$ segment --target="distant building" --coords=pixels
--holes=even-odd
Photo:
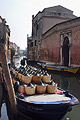
[[[32,55],[33,57],[32,52],[31,50],[30,50],[33,45],[31,44],[33,44],[32,39],[32,37],[29,37],[27,34],[27,58],[31,58],[32,60]]]
[[[3,19],[0,15],[0,39],[4,39],[5,43],[5,47],[7,59],[9,62],[11,58],[10,47],[10,29],[8,25],[6,25],[6,23],[5,19]]]
[[[42,59],[41,54],[41,50],[42,52],[41,48],[42,44],[43,36],[46,32],[54,26],[65,21],[67,21],[71,19],[76,18],[76,17],[77,16],[73,15],[73,11],[69,10],[70,9],[65,8],[62,6],[59,5],[57,6],[46,8],[41,12],[38,12],[35,17],[33,14],[32,19],[32,35],[31,37],[27,37],[28,43],[27,41],[28,47],[28,58],[33,60],[38,61]]]
[[[10,42],[10,48],[14,49],[15,51],[15,55],[19,55],[20,53],[20,47],[15,44],[16,43]]]
[[[20,50],[20,56],[24,56],[27,57],[27,49],[23,50]]]

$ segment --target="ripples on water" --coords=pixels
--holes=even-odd
[[[64,74],[60,73],[56,72],[58,73],[54,72],[50,72],[51,76],[52,74],[52,79],[56,82],[58,83],[58,87],[59,87],[65,90],[69,90],[69,92],[79,99],[80,102],[80,75],[76,75],[65,73]],[[80,104],[72,107],[72,111],[68,112],[64,117],[62,120],[80,120]],[[0,119],[1,120],[8,120],[8,117],[6,111],[5,104],[3,104],[1,111],[2,115]],[[19,115],[18,119],[19,117],[19,120],[25,120],[23,117],[22,119]],[[12,120],[11,117],[10,120]]]
[[[74,96],[78,98],[79,102],[80,100],[80,76],[78,73],[77,75],[66,73],[62,74],[61,72],[60,74],[55,72],[51,72],[53,80],[58,83],[58,86],[63,89],[65,90],[69,90],[70,93],[74,95]],[[80,120],[80,104],[72,107],[72,111],[68,112],[64,117],[62,120]]]

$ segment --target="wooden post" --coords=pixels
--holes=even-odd
[[[2,98],[2,88],[1,83],[2,79],[1,72],[1,68],[0,70],[0,118],[1,116],[1,112],[2,100],[1,102]]]
[[[12,110],[13,114],[17,114],[17,110],[16,105],[17,104],[16,101],[14,88],[12,82],[11,76],[9,70],[8,63],[7,65],[7,60],[5,52],[5,47],[4,43],[0,42],[0,60],[2,65],[3,73],[7,87],[8,91],[9,98]]]

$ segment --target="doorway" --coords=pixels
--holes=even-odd
[[[69,38],[66,36],[63,41],[62,53],[63,65],[65,66],[69,66]]]

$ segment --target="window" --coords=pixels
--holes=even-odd
[[[68,13],[63,13],[64,16],[68,16]]]
[[[37,46],[37,40],[35,40],[35,46]]]
[[[37,20],[36,22],[36,26],[35,27],[36,31],[36,35],[37,35],[38,27]]]
[[[8,32],[9,37],[10,36],[10,32]]]
[[[53,12],[48,12],[47,15],[53,15]]]
[[[58,13],[59,16],[61,16],[61,13]]]
[[[53,12],[53,15],[57,15],[57,13],[55,12]]]
[[[7,47],[9,51],[9,39],[7,42]]]
[[[31,47],[33,47],[33,42],[31,42]]]

